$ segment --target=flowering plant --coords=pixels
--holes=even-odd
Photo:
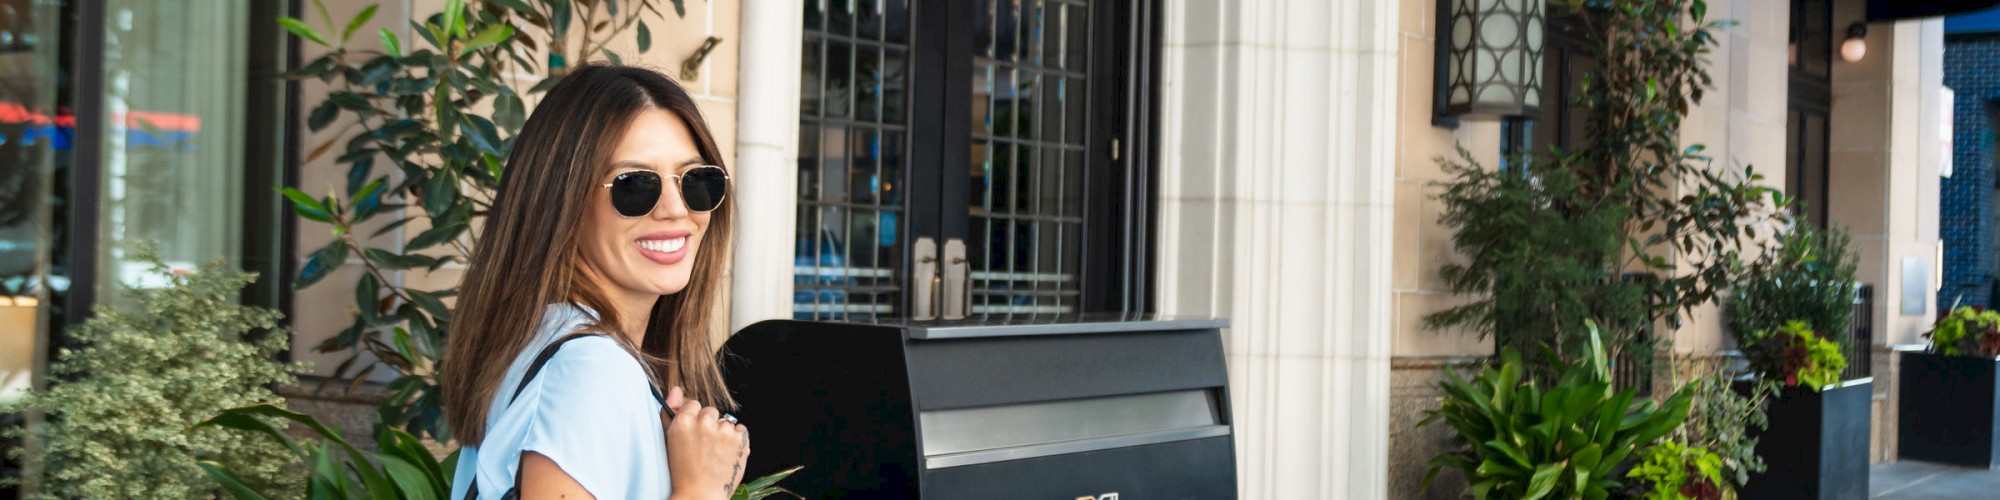
[[[1722,460],[1718,455],[1700,447],[1691,447],[1667,439],[1650,448],[1643,463],[1630,470],[1626,476],[1653,486],[1640,497],[1649,500],[1718,500],[1723,499]]]
[[[1774,331],[1761,331],[1753,333],[1754,344],[1747,353],[1753,369],[1774,380],[1782,380],[1785,386],[1805,386],[1817,392],[1826,386],[1839,382],[1840,375],[1848,363],[1836,344],[1815,334],[1803,321],[1791,321]]]
[[[1932,342],[1931,352],[1944,355],[1969,356],[2000,356],[2000,312],[1990,311],[1980,306],[1962,306],[1955,309],[1949,314],[1941,316],[1935,321],[1933,329],[1923,335]]]

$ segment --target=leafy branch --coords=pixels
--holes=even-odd
[[[312,287],[352,261],[365,271],[356,279],[352,324],[314,348],[319,352],[349,352],[322,389],[340,379],[352,390],[384,365],[397,373],[380,413],[386,424],[445,442],[452,436],[443,419],[436,375],[452,314],[445,302],[457,294],[453,288],[426,290],[400,284],[393,273],[420,270],[428,272],[467,262],[478,240],[470,225],[489,210],[505,169],[504,160],[528,112],[523,96],[541,93],[560,78],[566,56],[581,62],[595,52],[617,63],[618,57],[603,44],[635,28],[641,53],[651,47],[651,32],[642,19],[645,12],[660,15],[658,0],[447,0],[442,11],[409,24],[416,39],[405,41],[387,27],[376,31],[381,49],[357,49],[349,46],[376,15],[379,6],[370,5],[338,25],[319,0],[313,1],[321,25],[286,16],[277,22],[290,33],[329,51],[284,76],[296,80],[319,80],[332,88],[309,112],[306,126],[315,133],[327,130],[344,116],[352,118],[304,156],[307,163],[331,154],[346,168],[345,189],[316,197],[294,187],[281,190],[299,217],[328,225],[333,239],[307,257],[295,281],[296,288]],[[550,65],[535,64],[537,37],[551,41]],[[506,75],[537,74],[540,80],[525,91],[515,88]],[[425,229],[405,240],[398,232],[414,223]],[[580,50],[566,52],[573,30]],[[685,14],[680,0],[670,0],[677,14]],[[535,26],[536,33],[517,32],[517,26]],[[580,15],[585,28],[571,30]],[[394,235],[388,245],[370,243]]]

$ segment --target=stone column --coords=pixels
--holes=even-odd
[[[1381,498],[1386,496],[1391,294],[1392,195],[1394,191],[1399,4],[1393,0],[1261,0],[1237,2],[1171,0],[1166,3],[1161,120],[1159,287],[1162,313],[1226,316],[1234,323],[1226,335],[1241,498]]]
[[[733,179],[737,213],[732,275],[730,329],[731,333],[759,320],[791,317],[793,253],[796,203],[799,83],[803,19],[797,2],[782,0],[742,0],[738,80],[737,162]]]

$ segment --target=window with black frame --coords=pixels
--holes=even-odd
[[[1791,0],[1791,18],[1788,54],[1788,90],[1786,154],[1786,192],[1796,200],[1794,207],[1800,217],[1815,226],[1824,227],[1828,221],[1829,135],[1828,119],[1830,115],[1830,69],[1833,58],[1831,0]]]
[[[948,318],[953,310],[974,315],[1044,315],[1056,318],[1090,312],[1148,312],[1151,303],[1144,292],[1150,261],[1140,238],[1150,226],[1151,195],[1146,137],[1150,127],[1152,36],[1158,17],[1146,0],[980,0],[928,3],[905,0],[807,0],[805,7],[794,313],[800,319]]]
[[[0,407],[18,401],[30,386],[48,381],[48,363],[61,349],[77,347],[65,329],[92,318],[94,306],[130,306],[136,291],[161,287],[165,280],[150,271],[137,250],[144,243],[173,269],[188,269],[219,257],[262,276],[238,295],[244,303],[289,312],[290,235],[275,188],[284,184],[287,160],[284,68],[289,50],[282,29],[256,29],[275,25],[290,3],[243,0],[0,0],[0,94]],[[4,483],[22,473],[9,450],[20,442],[0,440],[0,499],[19,494]],[[22,414],[0,414],[0,428],[22,425]]]
[[[1583,50],[1580,21],[1565,8],[1558,5],[1550,5],[1543,40],[1543,75],[1540,101],[1542,105],[1541,116],[1535,119],[1510,119],[1502,122],[1502,168],[1520,168],[1524,163],[1549,152],[1551,147],[1567,149],[1583,146],[1587,111],[1574,100],[1583,92],[1583,83],[1596,67],[1596,61]]]

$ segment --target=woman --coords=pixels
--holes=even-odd
[[[709,331],[721,279],[720,261],[729,243],[732,214],[720,152],[692,99],[681,87],[653,70],[591,65],[577,68],[550,89],[518,135],[461,288],[441,378],[447,421],[463,447],[455,473],[453,498],[501,498],[517,487],[520,498],[727,498],[739,482],[749,446],[747,429],[717,409],[734,407],[720,377]]]

